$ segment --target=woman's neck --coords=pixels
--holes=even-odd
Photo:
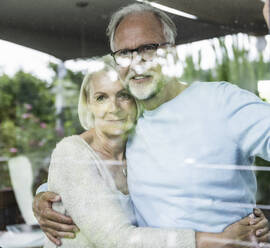
[[[86,140],[91,146],[94,150],[96,152],[104,159],[116,160],[120,161],[124,160],[125,154],[125,149],[127,138],[123,137],[122,135],[112,136],[108,136],[99,130],[99,129],[94,128],[86,132]]]

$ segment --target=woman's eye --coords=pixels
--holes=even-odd
[[[101,95],[99,96],[95,99],[99,102],[103,101],[105,98],[105,96],[103,95]]]

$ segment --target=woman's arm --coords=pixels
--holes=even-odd
[[[128,218],[121,207],[116,194],[109,189],[104,181],[100,176],[95,165],[95,159],[91,154],[86,146],[71,137],[65,139],[59,143],[53,153],[49,173],[49,190],[61,195],[62,201],[65,208],[76,224],[85,238],[96,247],[101,248],[109,247],[126,248],[153,247],[157,248],[162,247],[175,247],[182,248],[186,247],[190,248],[195,247],[195,233],[191,230],[184,230],[153,228],[139,228],[132,226]]]

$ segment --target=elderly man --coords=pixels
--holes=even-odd
[[[254,173],[250,170],[244,170],[254,161],[254,157],[258,155],[270,161],[270,105],[263,102],[254,95],[235,86],[223,82],[209,83],[195,83],[189,86],[180,83],[176,80],[167,80],[160,72],[160,66],[148,66],[148,62],[154,59],[158,48],[173,46],[176,33],[174,24],[165,14],[145,5],[135,4],[126,7],[119,11],[112,17],[108,32],[115,61],[119,64],[119,73],[125,87],[144,105],[145,111],[143,117],[138,122],[135,136],[129,142],[127,148],[128,178],[129,192],[134,203],[139,226],[187,228],[207,232],[221,232],[227,226],[252,212],[252,207],[255,203],[256,181]],[[52,241],[59,242],[55,237],[72,236],[70,232],[76,229],[70,218],[59,215],[50,209],[51,203],[60,199],[52,193],[41,193],[36,197],[34,205],[34,212],[41,222],[43,229]],[[229,165],[236,165],[235,169],[231,170]],[[121,66],[121,61],[125,61],[125,66]],[[269,239],[269,232],[264,238]]]

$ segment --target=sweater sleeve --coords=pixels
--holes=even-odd
[[[251,92],[241,89],[236,86],[227,83],[224,89],[223,96],[224,101],[223,104],[225,110],[229,133],[230,133],[232,138],[241,150],[245,155],[247,157],[252,158],[255,156],[259,156],[267,160],[270,160],[270,104],[263,101]]]
[[[158,228],[143,228],[133,226],[122,209],[116,193],[109,188],[99,174],[95,164],[95,159],[89,151],[87,147],[73,137],[69,137],[61,141],[54,150],[52,155],[48,178],[49,190],[61,195],[64,208],[74,221],[81,231],[74,240],[68,240],[65,244],[72,243],[74,248],[80,237],[89,245],[85,247],[112,248],[151,248],[161,248],[167,247],[176,248],[191,248],[195,247],[195,232],[191,230],[186,230]]]

